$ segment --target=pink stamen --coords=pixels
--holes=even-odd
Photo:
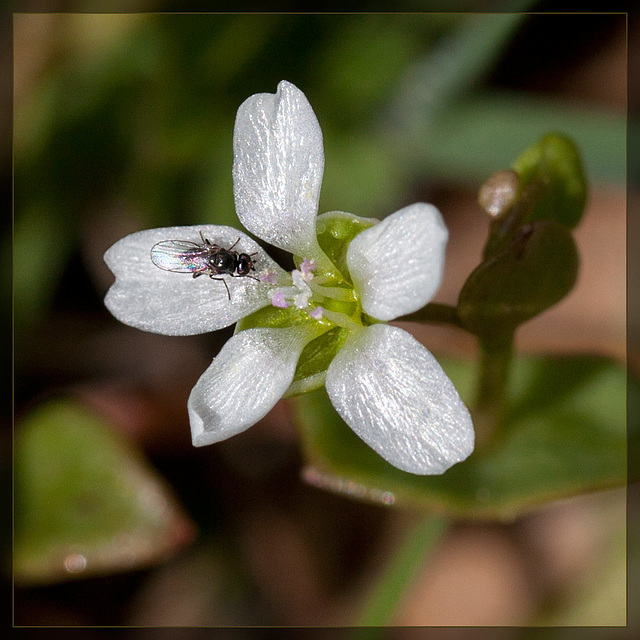
[[[271,284],[275,284],[277,281],[277,275],[274,270],[270,269],[271,270],[266,270],[260,273],[258,277],[260,281]]]
[[[285,299],[283,291],[276,291],[271,297],[271,301],[272,305],[278,308],[285,308],[289,307],[289,303]]]
[[[304,259],[300,265],[300,270],[302,274],[304,280],[308,281],[313,278],[313,273],[317,268],[317,264],[315,260]]]

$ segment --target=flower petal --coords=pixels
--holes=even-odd
[[[266,415],[286,391],[293,379],[298,359],[306,343],[312,336],[304,328],[293,327],[284,329],[254,328],[239,332],[229,340],[193,388],[188,402],[193,444],[198,447],[223,440],[245,430]]]
[[[205,275],[194,279],[190,273],[178,273],[161,269],[152,262],[150,253],[155,244],[162,241],[177,240],[201,244],[200,232],[213,243],[228,248],[238,241],[233,250],[253,254],[256,278],[264,270],[273,270],[283,284],[291,280],[258,244],[241,231],[228,226],[202,225],[200,226],[174,227],[145,230],[129,235],[116,243],[105,253],[104,260],[117,278],[105,297],[105,304],[112,314],[123,323],[148,331],[169,335],[191,335],[216,330],[232,324],[242,317],[270,303],[270,292],[274,286],[246,277],[223,276],[231,296],[230,300],[223,282],[212,280]]]
[[[326,388],[333,405],[344,420],[364,441],[395,467],[419,475],[441,474],[454,464],[467,458],[474,449],[474,432],[470,415],[453,385],[431,353],[406,331],[389,325],[376,324],[350,336],[327,370]]]
[[[314,256],[319,250],[315,234],[316,217],[324,164],[322,133],[316,117],[304,94],[292,84],[282,80],[276,94],[260,93],[250,97],[239,107],[234,130],[234,192],[237,214],[243,225],[252,233],[270,243],[297,255]]]
[[[440,213],[435,206],[423,203],[417,203],[406,207],[389,216],[377,224],[363,231],[353,239],[347,251],[347,264],[355,287],[361,297],[362,306],[365,312],[375,318],[387,321],[420,309],[431,299],[441,284],[448,232]]]

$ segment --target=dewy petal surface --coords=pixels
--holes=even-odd
[[[124,323],[144,330],[167,335],[192,335],[216,330],[231,325],[244,316],[270,303],[270,292],[274,286],[245,277],[224,276],[232,297],[230,302],[225,285],[204,275],[194,279],[191,274],[170,272],[159,268],[152,263],[150,253],[156,243],[169,240],[182,240],[201,244],[200,232],[213,243],[228,248],[239,239],[233,250],[254,254],[256,278],[262,270],[271,269],[282,279],[287,275],[266,253],[258,244],[242,232],[231,227],[211,225],[172,227],[145,230],[129,235],[116,243],[105,253],[104,260],[117,279],[105,296],[105,305],[117,319]]]
[[[239,332],[229,340],[193,388],[188,404],[193,444],[199,446],[215,443],[245,430],[266,415],[282,396],[292,382],[299,356],[310,335],[304,328],[292,327],[284,329],[254,328]]]
[[[356,236],[350,244],[347,253],[347,262],[354,285],[360,295],[363,309],[368,314],[378,319],[387,321],[420,309],[432,298],[442,281],[448,232],[440,213],[435,206],[417,202],[398,211]]]
[[[318,121],[305,95],[291,83],[282,80],[276,94],[263,93],[250,96],[238,109],[234,131],[234,194],[237,214],[242,223],[250,232],[276,246],[298,255],[315,256],[319,250],[315,233],[316,216],[324,165],[322,134]]]
[[[333,405],[344,420],[364,441],[395,467],[419,475],[441,474],[454,464],[467,458],[474,449],[474,433],[470,415],[453,385],[431,353],[410,334],[399,328],[377,323],[349,337],[327,370],[326,388]]]

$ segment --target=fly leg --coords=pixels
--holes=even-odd
[[[254,280],[258,282],[261,282],[259,278],[252,276],[248,274],[228,274],[232,277],[236,278],[240,277],[245,278],[249,278]]]
[[[214,280],[221,281],[222,281],[225,286],[227,293],[229,301],[231,300],[230,291],[226,282],[224,278],[216,277],[210,273],[209,277]]]
[[[208,266],[206,267],[201,269],[193,273],[193,277],[194,279],[208,272],[209,271],[209,267]]]

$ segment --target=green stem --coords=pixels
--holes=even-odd
[[[436,303],[430,303],[421,309],[413,313],[398,318],[398,320],[405,321],[409,321],[427,323],[448,324],[460,328],[465,328],[462,323],[458,315],[456,307],[444,304]]]
[[[399,603],[427,557],[431,553],[442,538],[448,527],[447,520],[430,515],[418,525],[392,559],[371,594],[356,624],[359,627],[367,627],[351,631],[348,640],[372,640],[380,636],[384,630],[376,628],[391,625]]]
[[[480,352],[479,373],[477,392],[473,413],[474,425],[476,433],[476,450],[485,448],[490,442],[494,442],[500,431],[505,405],[506,384],[513,353],[514,334],[510,333],[499,337],[479,339]]]

